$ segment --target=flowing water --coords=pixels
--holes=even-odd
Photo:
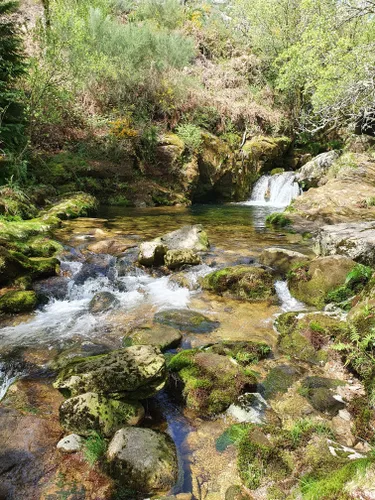
[[[268,206],[278,208],[284,208],[287,206],[302,193],[301,188],[296,180],[294,172],[286,172],[284,173],[276,174],[271,176],[267,175],[262,176],[254,186],[250,200],[243,203],[247,205],[258,206]]]
[[[188,208],[169,207],[140,209],[116,208],[104,208],[98,218],[88,218],[65,222],[63,228],[55,235],[67,246],[61,257],[61,269],[66,289],[62,297],[54,298],[32,315],[19,317],[15,320],[4,320],[0,327],[0,399],[4,397],[9,386],[19,377],[26,377],[38,370],[43,370],[58,353],[65,349],[80,346],[108,350],[121,347],[123,339],[133,327],[151,324],[154,314],[163,309],[193,309],[221,323],[214,332],[185,334],[182,347],[197,346],[221,340],[262,340],[274,347],[276,343],[276,334],[273,328],[274,317],[284,311],[299,310],[304,306],[291,297],[285,281],[277,281],[275,285],[279,300],[279,304],[242,302],[205,293],[199,287],[199,278],[216,269],[228,265],[255,263],[263,248],[277,246],[310,253],[309,245],[296,235],[266,227],[264,218],[275,209],[267,203],[259,207],[255,201],[247,205],[195,206]],[[169,432],[177,445],[182,471],[175,491],[191,491],[192,480],[206,463],[211,463],[210,475],[214,475],[215,467],[227,467],[220,463],[221,457],[207,457],[207,440],[213,439],[225,426],[226,419],[241,421],[262,419],[265,401],[260,397],[234,405],[225,417],[210,422],[196,421],[168,398],[163,391],[150,405],[149,418],[153,426],[158,425]],[[116,259],[108,255],[94,255],[87,247],[108,238],[116,238],[131,247],[136,247],[140,241],[156,237],[187,224],[203,224],[209,236],[211,247],[202,264],[186,271],[185,276],[191,285],[188,289],[176,283],[171,275],[164,275],[158,271],[147,272],[134,266],[136,248],[130,249],[122,258]],[[111,291],[119,301],[119,308],[94,316],[89,311],[90,299],[99,291]],[[273,193],[274,183],[289,187],[288,196],[292,196],[290,189],[292,177],[266,178],[270,188],[270,200],[274,200]],[[262,177],[257,193],[264,192],[265,181]]]

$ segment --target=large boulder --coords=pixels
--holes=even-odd
[[[244,157],[246,163],[251,163],[255,171],[260,174],[269,172],[276,167],[283,166],[283,158],[290,147],[291,141],[290,139],[284,136],[278,137],[256,136],[251,139],[246,141],[242,148]]]
[[[70,392],[72,396],[88,392],[95,392],[99,394],[111,394],[120,393],[124,397],[137,400],[149,397],[153,395],[164,386],[166,378],[166,369],[165,360],[159,349],[153,346],[140,345],[126,348],[103,355],[95,356],[89,359],[73,362],[61,371],[54,385],[59,390]]]
[[[58,271],[59,261],[54,258],[30,258],[19,252],[6,250],[4,247],[0,247],[0,286],[10,283],[20,276],[27,276],[32,279],[45,278],[56,275]]]
[[[305,255],[299,252],[294,251],[287,249],[275,247],[271,247],[263,250],[259,258],[260,263],[266,266],[270,267],[274,269],[278,272],[283,275],[287,274],[293,267],[303,264],[307,263],[310,259]]]
[[[303,166],[296,175],[296,179],[304,189],[308,189],[312,187],[317,187],[323,185],[327,182],[326,174],[335,161],[339,158],[340,154],[336,151],[328,151],[330,152],[323,153],[317,156]]]
[[[360,222],[356,223],[343,223],[332,225],[327,225],[320,228],[315,238],[314,245],[314,249],[317,254],[325,256],[330,255],[343,255],[363,264],[371,266],[375,266],[375,222]]]
[[[323,224],[334,224],[344,222],[352,222],[358,220],[374,220],[375,216],[374,194],[375,176],[375,160],[369,156],[349,153],[341,156],[327,172],[327,182],[319,187],[310,189],[294,200],[292,205],[293,209],[288,215],[294,223],[297,223],[306,228],[306,220]]]
[[[327,294],[345,283],[348,273],[353,269],[356,264],[352,259],[339,255],[334,255],[330,256],[316,258],[308,265],[303,265],[290,272],[288,276],[288,285],[293,296],[304,303],[321,308],[324,306]]]
[[[136,428],[125,428],[118,430],[109,445],[107,452],[107,458],[111,474],[123,484],[135,490],[149,494],[169,491],[174,485],[177,479],[178,473],[178,464],[175,446],[171,438],[167,435],[150,429]]]
[[[168,233],[165,235],[148,242],[143,242],[140,246],[140,250],[138,260],[139,263],[146,266],[160,265],[164,264],[165,257],[168,251],[188,251],[195,252],[206,251],[209,247],[208,237],[201,224],[196,225],[185,226],[178,230]],[[171,262],[172,263],[173,259],[172,257]]]
[[[138,425],[144,417],[144,407],[138,402],[131,402],[131,403],[105,397],[96,393],[90,392],[67,399],[61,406],[59,411],[61,425],[67,430],[84,436],[89,435],[92,431],[96,431],[106,436],[112,436],[117,430],[126,425]]]
[[[275,296],[275,292],[272,274],[260,267],[246,266],[235,266],[222,269],[209,274],[202,279],[202,288],[219,294],[226,294],[238,298],[248,300],[263,300],[271,298]]]

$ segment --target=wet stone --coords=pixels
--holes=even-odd
[[[66,436],[59,441],[57,445],[57,449],[63,453],[68,453],[68,454],[77,452],[81,450],[83,442],[82,438],[79,435],[75,434],[71,434],[67,436]]]
[[[182,331],[194,333],[208,333],[218,328],[221,324],[217,321],[214,321],[198,312],[189,310],[175,310],[161,311],[154,316],[154,322],[177,328]]]

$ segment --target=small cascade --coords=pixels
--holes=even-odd
[[[283,312],[289,312],[305,310],[306,309],[306,305],[294,298],[291,294],[289,290],[288,285],[286,281],[275,281],[275,289],[281,304],[280,306]]]
[[[247,205],[262,206],[284,207],[288,206],[291,202],[301,194],[301,189],[296,179],[294,172],[284,172],[286,173],[276,174],[272,176],[266,175],[261,177],[254,186],[250,200],[244,203]]]

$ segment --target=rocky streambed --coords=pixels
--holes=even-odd
[[[32,306],[2,309],[0,336],[1,381],[0,438],[2,449],[0,458],[1,494],[4,498],[31,499],[136,499],[157,498],[162,499],[371,498],[371,446],[374,418],[367,400],[372,371],[369,361],[361,372],[347,346],[354,330],[365,324],[370,330],[372,313],[365,309],[372,285],[371,272],[347,256],[314,257],[310,240],[285,230],[266,227],[265,218],[274,208],[230,205],[206,207],[103,210],[99,217],[63,221],[52,231],[59,247],[49,251],[59,269],[34,278],[24,292],[9,279],[3,295],[26,292],[36,299]],[[10,239],[4,250],[17,259]],[[350,356],[349,370],[343,365]]]

